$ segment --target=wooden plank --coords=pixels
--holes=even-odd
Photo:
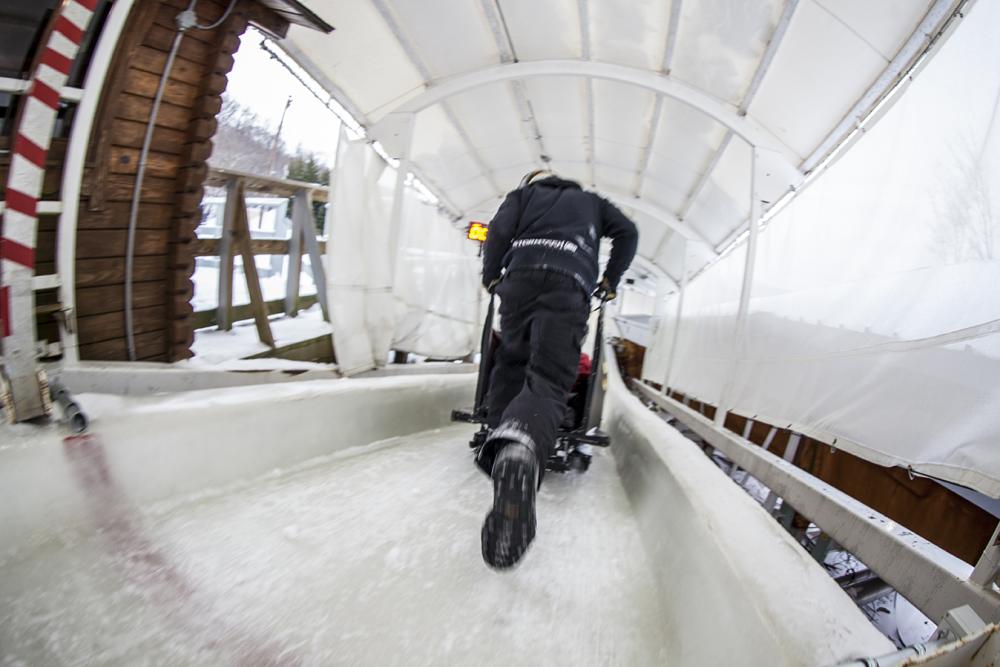
[[[146,127],[145,123],[116,118],[112,123],[111,140],[115,146],[140,149],[143,143]],[[187,139],[187,133],[176,129],[157,126],[153,134],[150,146],[150,150],[175,155],[181,155]]]
[[[289,254],[289,240],[279,239],[251,239],[251,249],[255,255],[284,255]],[[220,239],[210,238],[201,238],[193,241],[193,255],[198,256],[218,256],[220,252]],[[319,241],[320,252],[325,252],[326,241]]]
[[[242,205],[242,200],[236,196],[239,192],[238,179],[230,179],[226,184],[226,201],[223,216],[222,237],[219,241],[219,253],[220,259],[217,303],[218,307],[218,321],[220,329],[228,331],[232,326],[232,304],[234,260],[233,241],[237,205]]]
[[[130,203],[121,202],[110,202],[101,211],[89,212],[80,218],[78,229],[83,230],[118,229],[128,229]],[[173,205],[167,204],[162,204],[142,203],[137,218],[137,229],[167,229],[171,226],[174,213]]]
[[[199,41],[185,38],[181,42],[178,53],[188,60],[203,64],[207,64],[211,62],[217,49],[211,44],[207,44]],[[150,27],[143,40],[143,44],[151,48],[169,53],[177,30],[154,24]]]
[[[167,53],[142,45],[137,48],[130,61],[130,65],[136,69],[157,75],[161,75],[166,65]],[[206,70],[206,64],[188,60],[181,55],[175,58],[170,78],[193,85],[198,86]]]
[[[83,316],[79,314],[77,318],[78,332],[78,338],[81,345],[124,337],[125,327],[124,314],[121,310],[115,312]],[[133,319],[135,334],[155,331],[163,329],[166,319],[166,308],[163,304],[154,306],[133,309]]]
[[[321,363],[335,363],[335,357],[332,340],[329,333],[306,340],[278,347],[274,349],[249,356],[248,359],[279,358],[297,361],[305,361]]]
[[[80,359],[86,360],[128,361],[126,338],[117,338],[79,346]],[[152,331],[134,336],[137,359],[142,360],[155,359],[162,356],[166,347],[166,331]]]
[[[216,309],[197,311],[192,316],[192,327],[196,329],[218,326],[218,313]],[[251,304],[242,304],[233,307],[232,312],[233,321],[238,322],[252,319],[254,315]],[[275,299],[264,303],[268,316],[282,313],[284,309],[284,299]],[[298,310],[305,310],[318,302],[316,294],[299,296],[298,305]]]
[[[77,310],[90,316],[124,310],[124,284],[118,284],[101,286],[78,289],[76,295]],[[168,298],[165,281],[133,282],[133,304],[135,308],[143,308],[165,304]]]
[[[270,194],[290,197],[302,189],[312,190],[312,201],[327,202],[329,190],[327,186],[286,179],[263,176],[235,170],[216,168],[210,168],[208,177],[205,182],[206,186],[223,187],[230,178],[240,178],[245,183],[245,191],[254,192],[262,192]]]
[[[156,177],[176,179],[181,167],[181,157],[175,154],[163,153],[151,149],[147,154],[146,171],[146,177]],[[137,174],[140,155],[140,150],[135,148],[127,148],[119,146],[112,146],[110,150],[110,169],[112,173],[133,175]]]
[[[115,111],[115,117],[142,123],[147,123],[151,112],[152,100],[144,97],[128,93],[123,93],[116,98]],[[159,109],[155,127],[165,127],[185,132],[192,116],[190,109],[163,102]]]
[[[123,87],[123,92],[134,94],[151,100],[155,97],[160,81],[160,75],[151,73],[130,67],[126,75]],[[199,94],[199,88],[186,82],[174,80],[171,76],[168,80],[163,92],[163,101],[168,103],[187,108],[192,107]]]
[[[124,283],[124,263],[123,258],[115,258],[89,259],[81,259],[76,262],[76,281],[78,290],[85,287]],[[166,256],[146,256],[135,258],[133,269],[133,281],[140,282],[166,280]]]
[[[175,190],[175,179],[163,178],[147,175],[143,178],[142,199],[143,203],[149,202],[154,203],[175,203],[176,199]],[[116,174],[109,174],[106,180],[104,196],[107,201],[131,202],[134,188],[136,184],[136,178],[130,175]]]
[[[235,244],[239,248],[243,261],[243,271],[247,283],[250,300],[253,308],[255,323],[260,341],[271,347],[275,345],[267,314],[253,252],[250,245],[250,233],[242,183],[238,183],[238,203],[236,207],[235,224]]]

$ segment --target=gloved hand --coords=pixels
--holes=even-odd
[[[486,288],[489,294],[493,294],[501,281],[501,278],[497,278],[490,281]]]
[[[606,277],[603,277],[592,295],[602,301],[613,301],[616,297],[616,293],[609,283]]]

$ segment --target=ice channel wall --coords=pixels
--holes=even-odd
[[[81,394],[77,398],[92,420],[89,443],[63,440],[67,434],[57,427],[0,426],[0,559],[21,547],[34,545],[88,519],[81,475],[105,475],[100,491],[110,490],[139,505],[178,495],[194,493],[351,447],[448,425],[451,409],[470,404],[476,377],[472,374],[317,381],[205,390],[144,397]],[[71,462],[72,456],[87,456],[83,464]]]
[[[759,506],[693,444],[646,407],[626,389],[613,362],[608,364],[608,390],[604,407],[603,427],[612,437],[612,449],[622,482],[633,507],[669,613],[677,615],[670,625],[670,664],[697,665],[834,665],[850,658],[884,655],[896,649],[877,631],[813,558]]]

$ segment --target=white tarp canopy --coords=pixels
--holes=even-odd
[[[657,267],[678,281],[683,263],[683,238],[688,237],[688,273],[710,261],[746,221],[749,211],[745,136],[774,151],[776,179],[767,198],[771,202],[819,161],[873,102],[865,93],[884,90],[947,18],[957,1],[771,0],[652,1],[576,0],[455,2],[447,0],[311,0],[308,6],[337,29],[327,35],[293,25],[282,45],[395,154],[391,131],[377,124],[395,112],[417,109],[411,157],[420,177],[453,213],[464,218],[489,219],[502,197],[528,170],[546,165],[621,202],[640,225],[644,268]]]
[[[395,156],[401,158],[457,219],[489,219],[503,196],[531,168],[547,166],[616,200],[639,224],[641,240],[632,278],[641,278],[645,314],[660,317],[645,375],[701,399],[810,433],[881,464],[900,465],[1000,496],[1000,397],[997,392],[999,298],[995,290],[997,241],[996,143],[997,1],[948,0],[698,0],[643,1],[581,0],[447,2],[441,0],[313,0],[311,7],[338,29],[327,36],[293,26],[282,45]],[[745,244],[729,254],[754,212],[764,214],[793,188],[799,191],[761,233],[755,280],[744,281]],[[804,182],[901,82],[916,81],[833,167]],[[684,308],[678,309],[681,284],[687,284]],[[745,323],[738,315],[741,302],[749,307]]]
[[[996,39],[1000,2],[978,2],[939,51],[886,112],[841,158],[774,216],[760,233],[745,333],[738,341],[736,322],[746,251],[740,248],[709,268],[686,288],[680,324],[676,320],[679,294],[668,298],[656,343],[647,356],[644,376],[697,398],[806,433],[882,465],[899,465],[1000,498],[1000,240],[1000,42]]]

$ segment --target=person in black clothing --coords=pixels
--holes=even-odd
[[[637,250],[638,233],[634,223],[604,198],[581,189],[580,185],[542,170],[527,174],[519,188],[509,193],[491,222],[484,250],[483,285],[500,296],[501,331],[487,396],[487,423],[492,432],[477,453],[476,462],[494,483],[494,506],[487,515],[481,532],[483,558],[488,565],[500,569],[512,567],[522,556],[535,536],[535,495],[566,409],[568,394],[577,374],[580,350],[595,289],[610,300]],[[598,285],[598,255],[600,238],[611,237],[613,246],[603,277]]]

